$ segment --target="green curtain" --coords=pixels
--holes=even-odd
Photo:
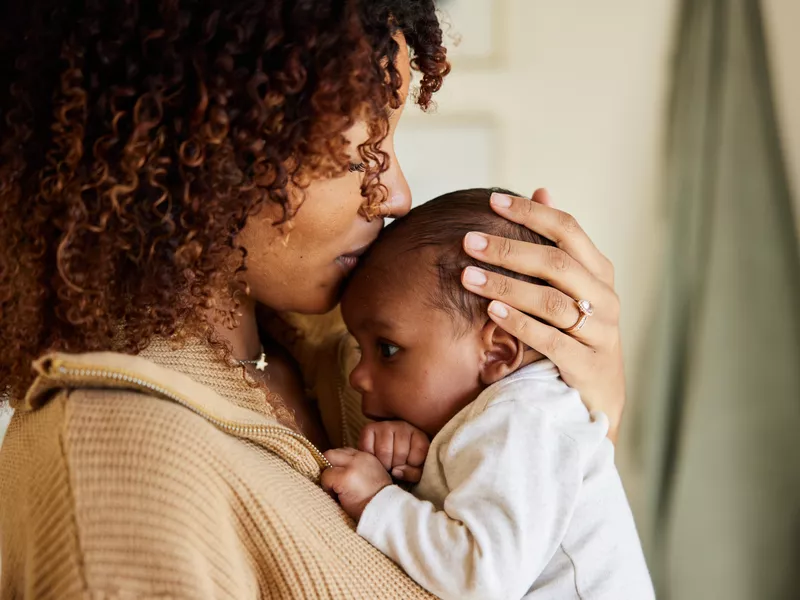
[[[679,16],[668,130],[665,200],[669,232],[661,284],[638,387],[639,414],[634,415],[634,449],[641,463],[645,497],[636,515],[661,600],[779,600],[800,598],[800,263],[792,207],[773,108],[760,6],[757,0],[683,0]]]

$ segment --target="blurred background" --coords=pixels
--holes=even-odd
[[[800,218],[800,0],[559,0],[441,0],[453,68],[430,115],[410,106],[396,136],[399,155],[418,204],[446,191],[473,186],[503,186],[525,195],[547,186],[557,206],[573,214],[616,266],[629,394],[617,459],[662,600],[778,600],[800,598]],[[7,417],[0,413],[0,438]]]
[[[661,599],[800,599],[800,268],[798,239],[800,207],[800,0],[607,0],[603,2],[524,0],[441,0],[453,68],[429,115],[411,106],[398,129],[397,147],[417,205],[445,191],[472,186],[503,186],[525,195],[547,186],[557,206],[573,214],[616,267],[629,394],[617,458]]]

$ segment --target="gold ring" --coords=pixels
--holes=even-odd
[[[576,332],[582,329],[589,317],[593,315],[593,307],[590,301],[586,300],[575,300],[580,315],[574,325],[563,330],[564,333],[571,333]]]

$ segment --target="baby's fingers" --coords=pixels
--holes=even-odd
[[[324,453],[325,458],[335,467],[343,467],[351,463],[357,452],[355,449],[351,448],[343,447],[344,448],[332,449],[325,452]]]
[[[422,474],[422,468],[410,466],[411,465],[403,465],[392,468],[391,475],[396,479],[412,483],[417,483],[420,481]]]
[[[362,431],[359,438],[358,449],[364,452],[375,455],[376,428],[368,425]]]
[[[388,471],[392,468],[393,464],[394,444],[394,432],[389,429],[382,429],[376,433],[373,454],[380,462],[384,468]]]
[[[391,468],[401,466],[406,464],[411,450],[411,444],[412,436],[410,432],[403,430],[399,431],[395,431],[393,438],[393,454],[391,464]]]
[[[408,452],[407,444],[403,455],[403,444],[395,434],[393,428],[382,426],[366,426],[360,436],[358,444],[359,450],[373,455],[380,461],[384,468],[388,471],[394,466],[405,463]],[[399,442],[400,448],[397,447]]]
[[[430,443],[426,435],[420,431],[416,431],[411,435],[410,448],[406,462],[409,465],[415,467],[420,467],[424,465],[430,445]]]

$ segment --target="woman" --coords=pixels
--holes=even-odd
[[[0,455],[1,597],[63,598],[220,597],[366,598],[427,596],[405,574],[355,534],[352,524],[316,483],[325,461],[313,443],[346,439],[352,429],[353,391],[341,389],[340,363],[349,359],[343,338],[317,321],[287,338],[284,322],[267,317],[273,335],[259,339],[256,305],[269,313],[324,313],[336,304],[341,283],[382,227],[382,219],[407,213],[411,197],[391,141],[408,93],[411,66],[422,72],[417,102],[426,107],[448,69],[432,1],[162,0],[117,2],[32,0],[2,7],[0,173],[0,381],[16,411]],[[494,277],[470,290],[504,300],[509,312],[492,317],[551,358],[591,407],[606,411],[617,426],[625,399],[611,266],[568,215],[520,198],[497,211],[554,239],[562,251],[544,255],[527,245],[491,238],[487,247],[469,249],[477,258],[550,279],[556,293]],[[591,298],[598,313],[571,336],[561,332],[582,317],[571,298]],[[326,431],[303,389],[315,388]],[[302,365],[303,379],[282,346],[289,348]]]

